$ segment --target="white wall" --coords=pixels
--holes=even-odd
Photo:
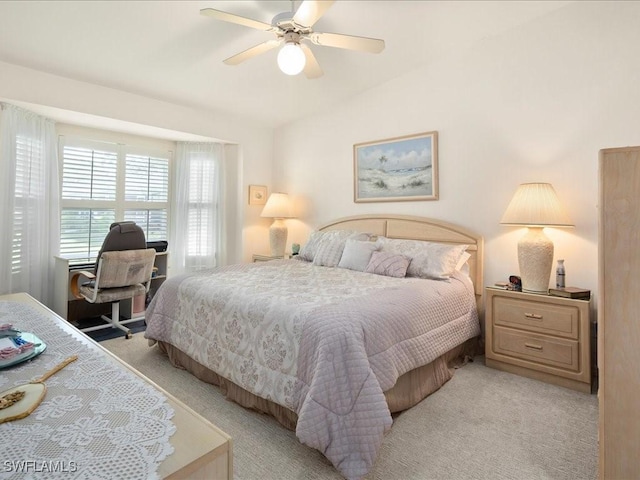
[[[219,139],[231,144],[225,150],[227,157],[236,160],[235,168],[228,169],[231,175],[236,175],[237,181],[228,186],[225,199],[231,215],[227,222],[230,231],[227,235],[228,241],[229,262],[247,261],[254,251],[268,251],[268,241],[265,235],[251,235],[256,228],[263,230],[268,227],[268,221],[259,217],[260,210],[255,207],[249,207],[246,194],[249,183],[270,184],[272,175],[273,130],[226,113],[192,109],[146,97],[48,74],[7,63],[0,62],[0,97],[9,101],[24,102],[114,120],[110,125],[117,125],[119,121],[163,129]]]
[[[333,218],[368,213],[393,213],[433,217],[456,223],[485,236],[485,285],[490,285],[518,271],[516,245],[524,230],[498,224],[518,184],[528,182],[551,182],[575,224],[575,229],[545,229],[555,243],[556,258],[565,258],[568,285],[597,289],[597,249],[598,151],[603,148],[640,144],[640,48],[640,2],[576,2],[554,13],[502,35],[482,41],[469,51],[453,53],[448,57],[360,95],[333,112],[280,128],[276,133],[274,177],[278,189],[291,193],[299,206],[299,220],[289,220],[289,242],[305,243],[309,230]],[[353,144],[357,143],[434,130],[439,132],[440,199],[436,201],[355,204],[353,200]]]

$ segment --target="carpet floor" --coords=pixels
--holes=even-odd
[[[374,468],[367,476],[366,480],[450,480],[551,479],[588,480],[597,478],[597,458],[598,403],[595,395],[581,393],[485,367],[483,356],[456,371],[454,377],[438,391],[414,407],[396,417],[393,426],[386,436]],[[240,480],[313,480],[342,478],[321,453],[299,443],[294,432],[286,430],[270,417],[243,408],[225,399],[216,387],[203,383],[185,371],[174,368],[157,347],[149,347],[141,332],[129,340],[120,338],[104,341],[102,345],[233,437],[234,478]]]
[[[100,342],[116,338],[124,338],[126,334],[124,331],[117,328],[111,327],[105,321],[98,317],[96,318],[86,319],[76,326],[80,328],[86,328],[101,325],[105,325],[105,328],[88,332],[84,332],[95,341]],[[126,324],[125,327],[134,333],[145,332],[146,326],[144,319]]]

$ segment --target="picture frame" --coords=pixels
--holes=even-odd
[[[353,148],[354,164],[354,203],[369,202],[413,201],[438,200],[438,135],[436,131],[355,144]]]
[[[267,200],[267,186],[261,185],[249,185],[249,205],[265,205]]]

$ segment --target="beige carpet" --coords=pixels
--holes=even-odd
[[[445,480],[478,479],[557,479],[584,480],[597,478],[597,434],[598,412],[596,396],[577,392],[487,368],[481,357],[457,371],[452,380],[418,405],[398,416],[386,437],[375,466],[366,479],[438,479]],[[224,399],[216,387],[203,383],[184,371],[172,367],[167,358],[155,348],[149,348],[141,332],[129,340],[119,338],[106,341],[101,344],[222,429],[234,439],[234,478],[241,480],[340,479],[340,475],[320,453],[299,443],[294,433],[286,430],[271,418],[245,409]]]

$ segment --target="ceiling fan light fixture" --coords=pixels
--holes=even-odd
[[[285,43],[285,44],[280,50],[277,57],[278,66],[282,72],[288,75],[296,75],[302,72],[306,63],[306,58],[304,53],[297,42],[290,41]]]
[[[323,72],[307,42],[317,45],[373,53],[380,53],[385,47],[384,40],[373,38],[333,33],[323,33],[314,31],[313,27],[316,23],[337,0],[303,0],[296,10],[295,1],[291,1],[291,11],[277,14],[272,20],[271,24],[212,8],[205,8],[200,10],[201,14],[219,20],[275,34],[276,39],[263,42],[228,58],[222,61],[228,65],[237,65],[249,59],[283,45],[276,58],[280,69],[283,73],[293,76],[303,72],[307,78],[314,79],[322,76]]]

